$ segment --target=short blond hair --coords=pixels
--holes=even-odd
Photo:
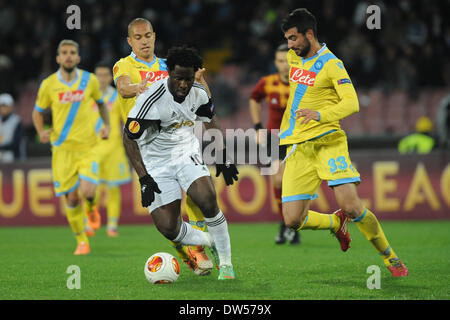
[[[79,45],[76,41],[69,39],[63,39],[58,45],[57,50],[57,54],[59,54],[61,47],[65,45],[70,45],[76,47],[77,52],[79,52]]]

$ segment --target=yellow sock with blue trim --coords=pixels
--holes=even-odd
[[[199,207],[197,206],[189,196],[186,196],[186,207],[185,205],[187,215],[188,215],[189,222],[194,228],[199,230],[201,231],[205,231],[206,229],[206,222],[205,222],[203,214]],[[202,247],[201,246],[190,246],[194,249],[198,249]]]
[[[193,227],[199,230],[204,231],[206,230],[206,225],[204,217],[202,212],[199,207],[195,204],[191,198],[191,197],[187,196],[186,199],[186,212],[188,216],[189,222]]]
[[[311,210],[309,210],[305,220],[302,225],[298,230],[331,230],[335,231],[339,228],[340,222],[339,218],[334,214],[324,214]]]
[[[169,241],[171,244],[171,245],[175,250],[178,257],[183,260],[188,260],[189,257],[187,252],[188,246],[185,246],[179,243],[175,243],[175,242],[169,240]]]
[[[85,232],[84,231],[84,216],[82,208],[80,205],[73,207],[66,205],[66,216],[68,220],[70,226],[76,238],[77,242],[77,243],[84,242],[87,244],[89,243],[88,239]]]
[[[96,196],[93,198],[86,198],[85,200],[86,206],[85,204],[86,212],[91,212],[93,211],[98,198],[97,194],[96,192]]]
[[[389,259],[398,258],[394,251],[390,246],[385,235],[377,218],[369,209],[365,208],[361,215],[353,220],[356,224],[358,228],[365,238],[370,242],[377,252],[384,260],[385,264],[389,265]]]
[[[107,214],[107,228],[110,229],[117,229],[121,211],[121,198],[120,187],[118,186],[113,186],[108,188]]]

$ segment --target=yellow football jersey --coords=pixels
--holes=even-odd
[[[129,76],[132,84],[139,83],[149,75],[150,77],[148,83],[149,86],[154,82],[168,76],[167,67],[164,59],[159,58],[155,56],[152,62],[146,62],[138,59],[133,52],[128,56],[121,59],[113,66],[113,75],[114,83],[116,83],[118,78],[122,76]],[[121,113],[121,117],[124,124],[127,120],[128,114],[135,104],[136,97],[130,98],[124,98],[118,93],[118,102]]]
[[[103,94],[102,99],[107,108],[109,112],[110,129],[110,133],[108,139],[103,139],[99,138],[102,143],[106,143],[119,142],[122,146],[121,123],[121,119],[120,112],[118,104],[118,93],[116,89],[111,86],[109,86]],[[93,119],[95,120],[94,125],[96,134],[98,134],[103,124],[103,121],[100,116],[98,111],[98,107],[95,100],[92,105],[92,109],[94,112]]]
[[[359,105],[356,93],[348,74],[342,62],[323,44],[321,49],[314,56],[305,59],[297,55],[292,49],[287,52],[287,60],[290,66],[290,94],[286,109],[283,116],[280,129],[280,145],[299,143],[317,137],[331,131],[340,129],[339,120],[359,111]],[[319,113],[319,121],[312,120],[307,124],[300,124],[302,118],[296,119],[296,109],[312,109]]]
[[[38,112],[42,112],[50,106],[52,110],[52,131],[50,139],[53,147],[61,147],[72,150],[85,150],[90,148],[95,145],[97,140],[94,128],[92,125],[92,99],[100,103],[102,95],[97,77],[93,74],[81,69],[76,69],[77,76],[73,81],[69,83],[63,80],[59,70],[42,81],[38,93],[35,108]]]

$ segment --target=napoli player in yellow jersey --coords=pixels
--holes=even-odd
[[[103,101],[98,80],[95,75],[77,68],[80,60],[78,43],[72,40],[62,40],[58,46],[56,60],[60,67],[57,72],[44,79],[40,86],[35,106],[32,115],[33,123],[42,143],[52,142],[52,170],[55,194],[66,197],[66,213],[68,221],[77,240],[76,256],[90,253],[89,241],[84,230],[84,216],[79,191],[86,200],[89,222],[95,230],[100,226],[98,211],[95,215],[94,203],[96,188],[98,181],[98,165],[95,147],[97,139],[92,122],[92,100],[97,101],[99,113],[104,123],[100,131],[101,138],[107,139],[109,135],[109,116]],[[48,107],[52,107],[52,129],[44,129],[43,113]]]
[[[108,139],[104,139],[98,138],[97,148],[99,168],[99,182],[107,187],[107,203],[106,207],[107,211],[107,235],[111,237],[118,237],[118,223],[121,211],[121,195],[120,186],[131,181],[130,169],[127,157],[124,148],[122,140],[122,133],[121,116],[117,100],[118,94],[116,89],[111,86],[112,78],[111,67],[104,63],[99,62],[95,68],[95,74],[99,81],[103,101],[109,111],[110,125],[111,130]],[[97,134],[101,128],[103,123],[102,119],[98,115],[98,105],[93,101],[94,121],[94,127]],[[96,232],[87,226],[86,232],[89,236],[93,236]],[[99,195],[99,190],[97,190],[97,198]]]
[[[356,185],[360,183],[360,175],[352,165],[349,157],[346,134],[339,125],[339,120],[359,111],[359,104],[355,90],[342,62],[325,45],[318,42],[316,19],[307,9],[295,9],[283,20],[282,29],[290,50],[286,55],[290,66],[290,96],[282,121],[280,131],[280,145],[287,145],[286,165],[282,183],[283,215],[287,226],[296,230],[305,229],[319,230],[328,229],[338,238],[343,252],[347,250],[351,241],[347,226],[348,221],[355,222],[359,230],[373,246],[393,276],[408,276],[408,270],[390,246],[376,217],[368,208],[364,207],[357,193]],[[311,200],[317,197],[316,191],[323,179],[334,191],[337,203],[341,209],[330,215],[309,210]]]
[[[154,54],[154,50],[156,35],[151,24],[147,19],[141,18],[136,18],[129,23],[128,28],[128,36],[127,40],[132,50],[130,55],[119,60],[113,67],[113,78],[118,91],[118,102],[121,110],[122,120],[124,124],[127,120],[128,114],[135,104],[136,96],[145,91],[147,87],[157,80],[162,79],[168,76],[168,72],[165,60],[158,57]],[[208,275],[213,266],[212,261],[205,252],[203,247],[183,247],[172,242],[172,246],[176,249],[178,255],[189,267],[196,275]],[[203,231],[207,228],[202,212],[200,210],[188,196],[186,199],[186,210],[189,218],[189,222],[195,227]],[[196,74],[196,81],[200,82],[208,89],[207,85],[202,76],[204,69]]]

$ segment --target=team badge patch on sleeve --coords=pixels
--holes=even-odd
[[[341,79],[337,81],[338,86],[339,85],[347,83],[351,83],[350,79],[346,78],[342,79]]]
[[[130,133],[135,134],[139,132],[140,130],[140,126],[139,122],[138,122],[134,120],[130,122],[128,126],[128,129]]]

